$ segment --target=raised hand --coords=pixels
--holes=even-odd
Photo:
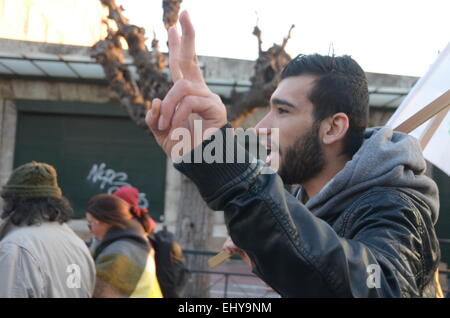
[[[167,94],[163,101],[156,99],[152,101],[152,107],[146,117],[146,123],[152,131],[157,141],[168,156],[175,160],[179,158],[173,158],[172,149],[178,141],[171,138],[174,130],[178,128],[187,129],[191,135],[190,149],[194,148],[201,141],[194,138],[193,119],[202,119],[202,134],[204,138],[209,137],[204,135],[205,130],[211,132],[213,128],[219,128],[227,123],[226,109],[218,95],[212,93],[207,86],[198,63],[195,51],[195,32],[187,12],[183,11],[180,16],[180,23],[182,27],[182,35],[181,38],[175,26],[168,29],[169,45],[169,66],[174,85]]]
[[[224,243],[222,249],[224,251],[231,255],[238,253],[241,257],[244,262],[251,268],[252,266],[251,261],[249,257],[246,253],[246,252],[241,249],[235,245],[231,238],[232,237],[228,237]]]

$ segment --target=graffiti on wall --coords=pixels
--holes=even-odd
[[[93,165],[86,179],[90,182],[94,184],[98,184],[101,191],[106,189],[105,193],[111,194],[123,186],[128,186],[132,187],[133,185],[128,182],[128,177],[127,173],[123,172],[118,172],[112,169],[106,169],[106,163],[101,163],[99,164],[93,164]],[[139,206],[141,207],[148,208],[149,204],[148,200],[145,193],[139,193]]]

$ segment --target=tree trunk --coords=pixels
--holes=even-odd
[[[179,200],[179,206],[176,223],[176,237],[180,244],[185,249],[203,251],[208,250],[210,240],[212,236],[213,222],[214,217],[213,212],[206,204],[194,184],[186,177],[180,174],[181,188]],[[192,273],[191,278],[186,293],[186,297],[200,297],[205,298],[209,297],[210,275],[196,273]],[[200,255],[191,255],[187,254],[186,259],[188,268],[192,270],[207,270],[207,257]]]

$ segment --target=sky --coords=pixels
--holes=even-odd
[[[422,76],[450,41],[450,24],[448,16],[450,12],[450,0],[379,0],[375,1],[363,0],[308,0],[183,0],[181,8],[188,10],[196,30],[196,46],[198,55],[215,56],[250,60],[256,60],[258,53],[257,38],[251,34],[256,23],[262,31],[263,49],[267,49],[274,43],[281,44],[291,25],[295,24],[286,51],[293,57],[300,53],[305,54],[317,53],[328,54],[333,52],[337,55],[349,54],[368,72],[416,76]],[[117,0],[125,9],[124,15],[134,24],[145,28],[147,35],[151,40],[153,29],[160,41],[162,51],[167,51],[167,35],[162,22],[162,0]]]

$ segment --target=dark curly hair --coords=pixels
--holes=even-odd
[[[3,212],[1,216],[2,219],[9,217],[11,222],[16,226],[23,225],[29,225],[41,224],[44,222],[55,222],[64,223],[69,221],[74,212],[67,198],[63,197],[60,199],[50,197],[46,198],[26,199],[20,196],[13,195],[3,196],[4,202]]]

